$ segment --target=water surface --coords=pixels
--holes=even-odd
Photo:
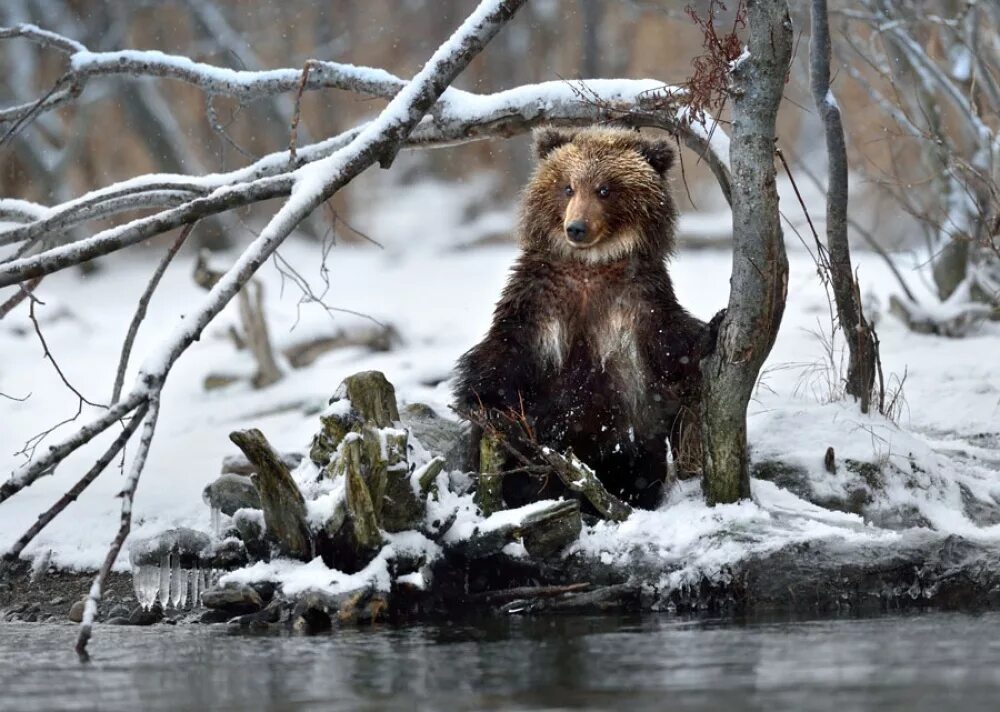
[[[5,710],[236,710],[345,709],[466,710],[477,709],[792,710],[1000,710],[1000,614],[968,615],[939,613],[860,619],[722,621],[684,620],[669,616],[617,617],[497,618],[464,623],[348,630],[317,638],[233,635],[223,626],[160,626],[144,629],[98,625],[91,646],[93,663],[80,665],[71,649],[77,628],[69,624],[0,624],[0,709]]]

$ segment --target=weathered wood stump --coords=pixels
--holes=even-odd
[[[252,478],[260,496],[267,532],[282,555],[306,561],[313,557],[312,535],[307,521],[305,502],[299,489],[288,469],[260,431],[256,429],[242,430],[230,433],[230,440],[238,446],[256,469],[256,473]]]

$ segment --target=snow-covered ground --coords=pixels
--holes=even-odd
[[[210,530],[210,515],[200,491],[218,474],[223,456],[237,452],[226,436],[235,428],[259,427],[280,450],[305,450],[317,425],[316,416],[343,377],[359,370],[379,369],[394,383],[401,403],[423,402],[448,415],[449,371],[459,355],[482,337],[516,249],[511,245],[466,249],[336,248],[329,254],[329,306],[363,313],[397,328],[404,343],[387,353],[352,347],[324,354],[310,369],[286,371],[285,379],[258,392],[243,382],[206,392],[201,385],[208,373],[252,373],[249,355],[235,350],[225,331],[237,319],[233,305],[179,361],[165,389],[158,430],[136,496],[134,537],[149,535],[180,525]],[[823,456],[829,445],[843,458],[894,463],[899,472],[924,472],[919,483],[885,482],[892,504],[913,503],[934,528],[980,537],[1000,537],[1000,526],[979,528],[963,515],[957,481],[983,499],[1000,498],[1000,456],[973,436],[1000,431],[1000,325],[987,325],[969,338],[954,340],[911,333],[889,316],[878,323],[886,379],[906,377],[898,426],[878,416],[862,417],[851,403],[831,401],[824,343],[815,331],[830,332],[827,302],[809,255],[791,243],[791,274],[783,326],[751,406],[750,435],[755,455],[803,465],[835,493],[845,475],[824,475]],[[821,510],[769,482],[754,481],[754,502],[711,509],[701,504],[695,484],[680,488],[660,512],[639,513],[620,527],[603,524],[585,531],[578,546],[614,558],[641,544],[669,559],[698,556],[705,565],[723,565],[734,557],[816,537],[890,538],[895,534],[867,526],[859,516]],[[86,278],[74,271],[52,275],[41,284],[37,311],[46,340],[67,378],[91,401],[108,401],[121,342],[134,308],[162,247],[146,247],[104,260],[100,271]],[[28,439],[76,413],[77,401],[45,359],[24,305],[0,322],[0,392],[24,401],[0,397],[0,477],[25,459],[17,453]],[[26,556],[51,549],[53,563],[73,567],[98,566],[118,526],[120,470],[114,465],[30,546]],[[362,318],[308,304],[299,307],[300,291],[269,264],[259,274],[266,286],[267,317],[277,346],[371,323]],[[51,475],[0,506],[0,551],[5,550],[90,466],[105,439],[75,454]],[[690,251],[676,257],[671,268],[680,300],[697,316],[708,320],[727,300],[731,255],[724,251]],[[182,255],[171,267],[152,302],[132,357],[134,367],[173,324],[205,298],[191,278],[193,255]],[[895,288],[887,268],[870,253],[857,253],[862,286],[884,305]],[[288,244],[279,253],[318,287],[321,253],[318,245],[301,241]],[[738,546],[732,537],[719,544],[719,531],[748,531]],[[48,437],[40,448],[65,436],[72,423]],[[85,407],[82,419],[97,412]]]

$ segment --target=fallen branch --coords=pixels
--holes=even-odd
[[[286,150],[265,156],[250,166],[230,172],[199,177],[158,174],[145,176],[103,188],[49,209],[45,216],[0,233],[0,244],[27,242],[62,233],[86,221],[127,210],[177,206],[112,228],[75,243],[50,248],[31,257],[22,257],[0,264],[0,287],[56,271],[120,250],[194,220],[291,193],[295,175]],[[477,140],[518,135],[544,124],[576,126],[611,120],[637,127],[651,127],[669,131],[706,160],[728,200],[730,192],[727,139],[720,129],[714,132],[690,119],[680,93],[654,80],[593,80],[585,83],[549,82],[487,95],[468,95],[460,105],[436,107],[434,117],[416,127],[406,143],[411,147],[449,146]],[[321,142],[297,149],[298,166],[325,160],[357,138],[371,124],[367,124]],[[676,94],[676,106],[664,100]],[[187,202],[176,203],[187,194]],[[0,218],[5,214],[0,203]]]
[[[31,541],[70,504],[76,500],[122,450],[143,421],[148,409],[147,405],[141,405],[122,432],[105,452],[78,482],[44,513],[40,515],[34,524],[18,540],[3,557],[9,560],[16,560]]]
[[[133,459],[129,475],[120,495],[122,499],[121,518],[119,530],[91,587],[86,599],[83,618],[76,646],[76,652],[82,661],[89,661],[87,647],[98,605],[102,597],[104,583],[130,531],[135,492],[146,461],[154,433],[159,410],[159,397],[149,399],[148,407],[149,411],[144,421],[144,427],[138,449]]]
[[[410,83],[398,93],[376,120],[364,127],[350,144],[326,158],[295,171],[284,179],[291,181],[290,196],[258,236],[212,288],[203,306],[183,321],[141,367],[134,389],[101,417],[26,466],[0,488],[0,503],[58,465],[65,456],[109,427],[111,423],[145,404],[149,408],[140,445],[123,492],[122,516],[120,529],[88,596],[77,648],[80,657],[87,660],[87,646],[104,582],[130,529],[133,497],[154,433],[162,388],[176,360],[200,337],[201,333],[303,219],[376,160],[386,166],[412,131],[448,86],[522,6],[525,0],[484,0],[462,25],[437,51]]]

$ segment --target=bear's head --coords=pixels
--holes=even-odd
[[[650,139],[629,128],[594,128],[578,130],[541,129],[535,132],[535,148],[538,164],[530,182],[524,191],[521,212],[521,235],[525,248],[542,250],[560,258],[578,260],[591,264],[612,262],[634,255],[661,259],[672,250],[676,212],[667,177],[675,155],[670,139]]]

